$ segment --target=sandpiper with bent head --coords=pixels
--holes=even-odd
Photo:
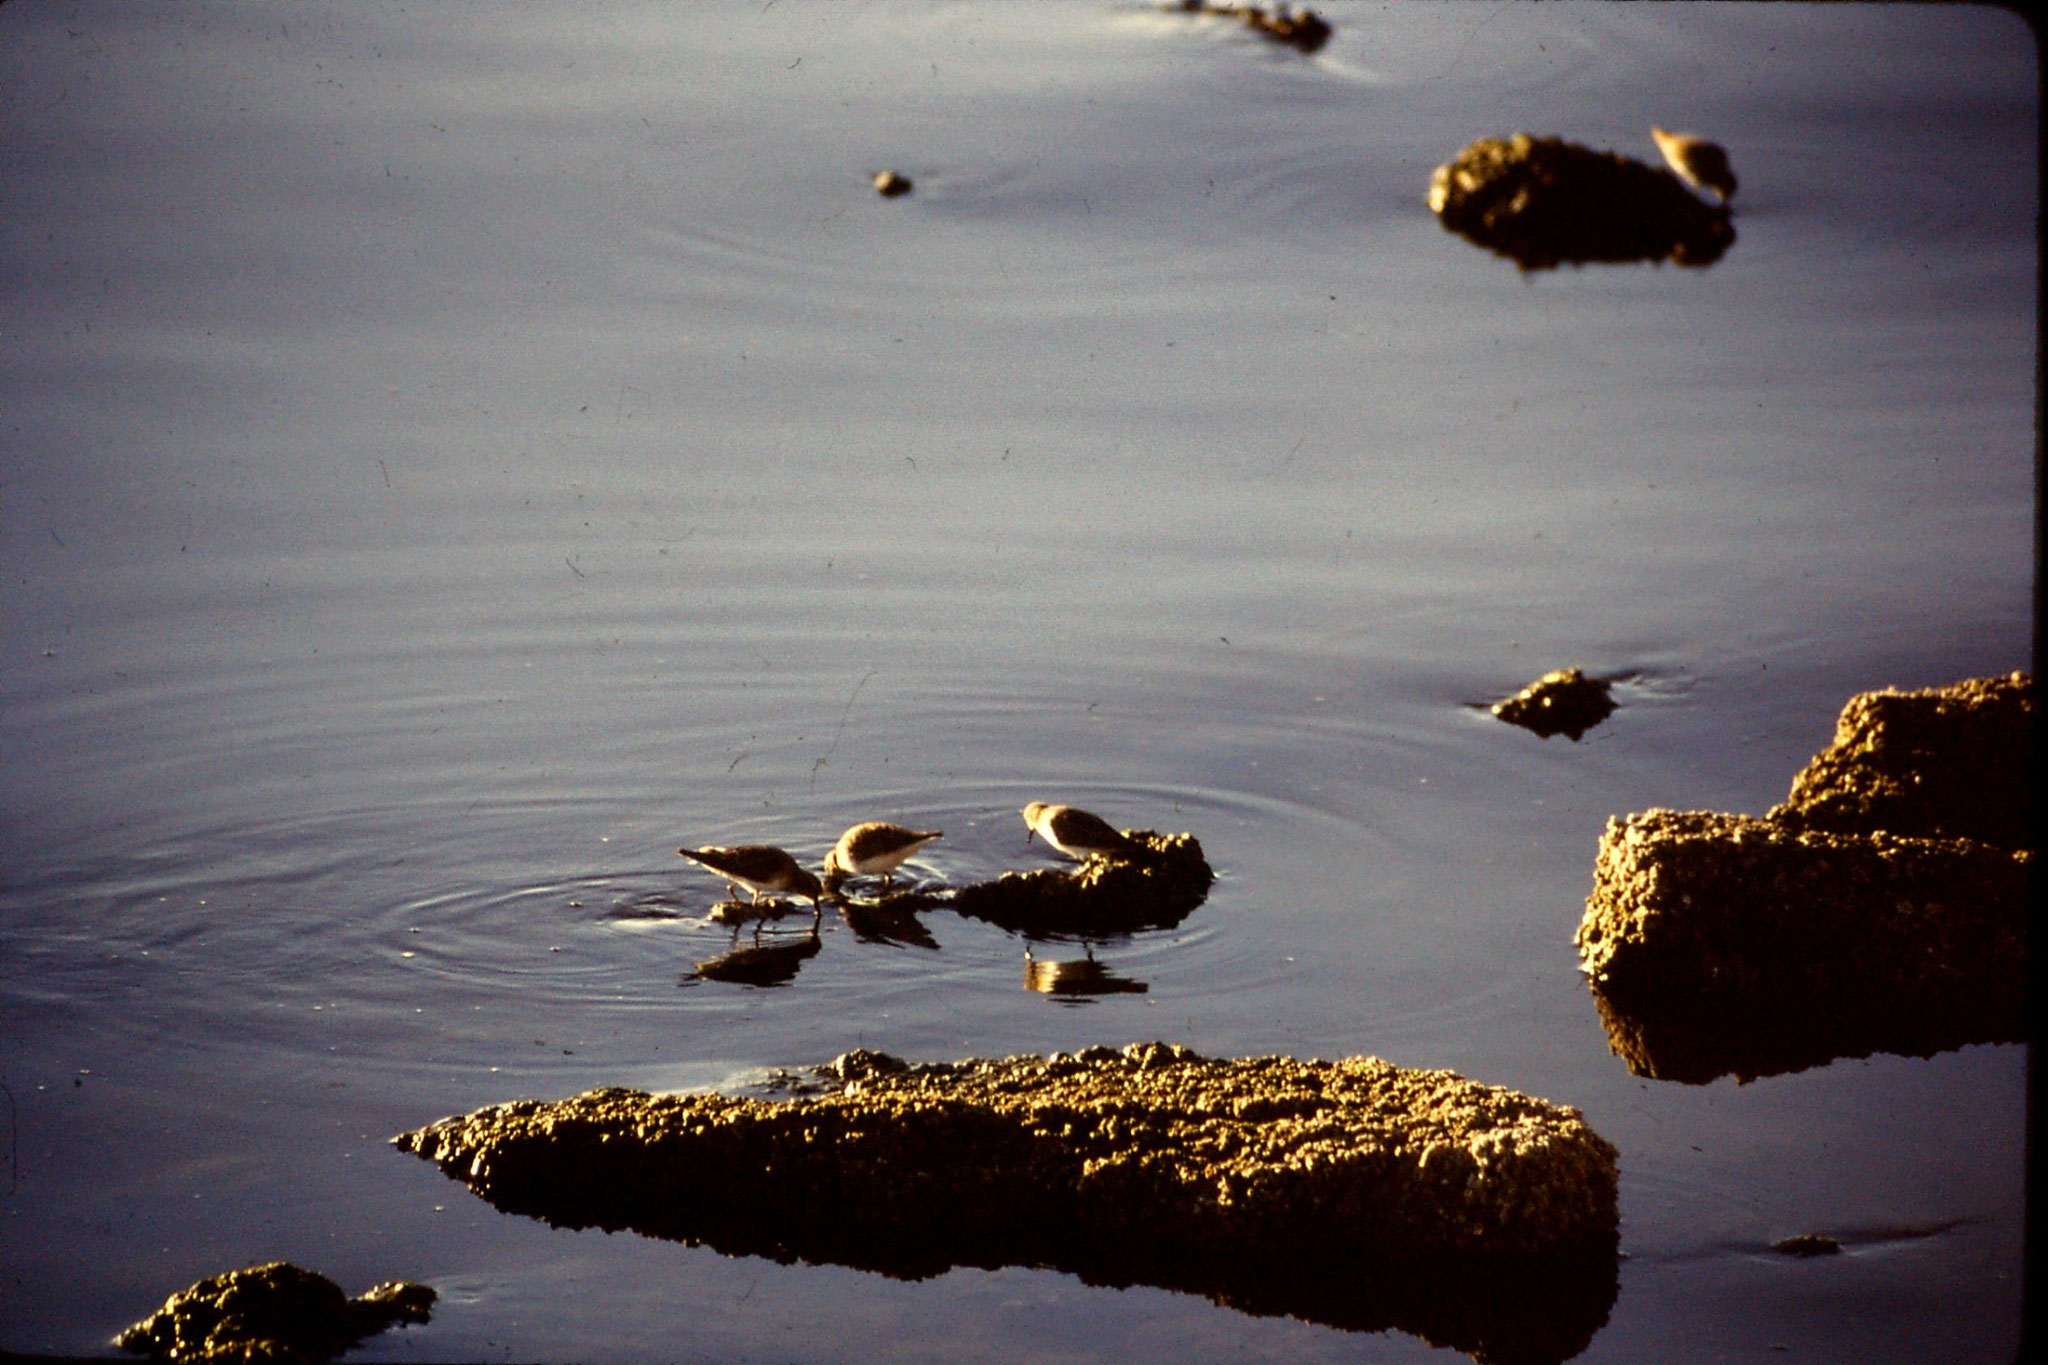
[[[1035,833],[1061,853],[1083,861],[1093,856],[1112,857],[1134,857],[1144,852],[1139,846],[1098,816],[1074,807],[1034,801],[1023,808],[1021,813],[1028,828],[1027,843]]]
[[[925,844],[943,836],[938,830],[919,831],[885,821],[867,821],[848,828],[825,859],[824,868],[828,886],[853,875],[881,875],[885,892],[891,884],[894,871]]]
[[[697,862],[722,877],[731,885],[736,902],[741,887],[751,892],[751,904],[759,904],[763,894],[793,894],[810,900],[817,908],[823,888],[815,875],[800,866],[792,855],[777,847],[760,845],[729,847],[678,848],[679,855]]]
[[[1736,189],[1737,182],[1724,147],[1695,135],[1671,132],[1654,125],[1651,131],[1653,139],[1672,170],[1695,189],[1711,189],[1723,204],[1728,203]]]

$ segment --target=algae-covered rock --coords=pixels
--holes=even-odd
[[[1497,718],[1531,731],[1544,739],[1561,732],[1576,742],[1586,730],[1596,726],[1616,710],[1609,681],[1589,677],[1576,667],[1551,671],[1489,709]]]
[[[400,1282],[381,1283],[357,1299],[349,1299],[331,1279],[286,1262],[274,1262],[208,1277],[171,1296],[159,1311],[120,1334],[113,1344],[126,1351],[179,1361],[312,1363],[336,1356],[394,1324],[428,1322],[436,1294],[429,1286]]]
[[[1434,172],[1426,200],[1445,227],[1532,270],[1565,263],[1656,261],[1669,259],[1683,265],[1708,265],[1720,258],[1736,237],[1726,207],[1710,205],[1691,193],[1673,172],[1612,152],[1601,152],[1556,138],[1516,133],[1508,138],[1480,138]]]
[[[1048,1265],[1106,1284],[1146,1283],[1203,1293],[1257,1312],[1285,1312],[1362,1330],[1401,1326],[1500,1359],[1561,1359],[1589,1339],[1613,1299],[1616,1229],[1616,1153],[1573,1110],[1441,1071],[1411,1071],[1377,1060],[1209,1059],[1166,1044],[913,1067],[868,1053],[823,1070],[825,1093],[778,1100],[600,1090],[555,1103],[524,1100],[441,1121],[394,1139],[500,1207],[571,1227],[595,1226],[711,1245],[729,1253],[840,1263],[900,1276],[930,1276],[954,1266]]]
[[[1162,835],[1150,830],[1120,831],[1139,848],[1139,856],[1091,857],[1075,869],[1045,868],[1026,872],[1008,871],[996,879],[959,888],[953,903],[956,912],[1023,933],[1098,935],[1172,926],[1202,904],[1215,877],[1198,840],[1190,834]]]
[[[1791,827],[1842,832],[1885,831],[1894,835],[1968,838],[2008,847],[2033,847],[2031,777],[2035,728],[2034,685],[2029,674],[2015,673],[2004,677],[1970,680],[1947,687],[1907,692],[1890,690],[1862,693],[1851,699],[1839,717],[1833,742],[1795,777],[1787,802],[1770,811],[1770,818]]]
[[[1610,821],[1600,841],[1593,886],[1575,939],[1614,1051],[1640,1074],[1685,1081],[1773,1074],[1878,1051],[1924,1056],[1972,1043],[2023,1041],[2028,1035],[2025,1000],[2033,854],[2028,771],[2033,744],[2032,680],[2018,674],[1925,692],[1860,694],[1844,709],[1834,743],[1795,779],[1791,800],[1763,817],[1655,810]]]

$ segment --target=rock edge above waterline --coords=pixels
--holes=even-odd
[[[1923,691],[1859,693],[1843,709],[1834,741],[1795,778],[1789,800],[1764,817],[1656,810],[1610,820],[1600,840],[1593,886],[1576,937],[1581,964],[1608,1028],[1610,1046],[1639,1074],[1686,1081],[1771,1074],[1878,1051],[1924,1056],[1970,1043],[2023,1041],[2033,849],[2029,776],[2034,720],[2032,679],[2016,674]]]
[[[955,1264],[1093,1263],[1106,1254],[1237,1261],[1331,1255],[1357,1259],[1611,1257],[1617,1240],[1616,1152],[1571,1109],[1440,1071],[1407,1070],[1373,1058],[1302,1062],[1280,1057],[1216,1060],[1164,1043],[914,1067],[880,1054],[852,1053],[830,1067],[830,1088],[818,1095],[776,1100],[602,1089],[554,1103],[526,1099],[443,1120],[392,1139],[498,1204],[564,1225],[635,1229],[652,1235],[756,1244],[727,1249],[832,1260],[921,1275]]]
[[[955,912],[1018,932],[1092,936],[1174,926],[1202,904],[1215,878],[1198,839],[1187,833],[1162,835],[1150,829],[1121,830],[1139,849],[1139,856],[1091,857],[1076,867],[1004,872],[1000,877],[960,888],[952,900]]]

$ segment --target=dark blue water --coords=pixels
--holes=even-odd
[[[383,1139],[450,1111],[597,1086],[725,1087],[861,1046],[942,1059],[1163,1038],[1216,1054],[1379,1055],[1573,1103],[1622,1151],[1623,1289],[1587,1360],[2005,1359],[2017,1334],[2023,1051],[1997,1046],[1691,1088],[1633,1079],[1609,1053],[1570,946],[1604,819],[1651,806],[1760,811],[1779,800],[1849,694],[2027,667],[2032,558],[2037,74],[2029,35],[1999,10],[1943,7],[1327,6],[1337,37],[1314,58],[1135,4],[800,6],[766,8],[9,5],[0,10],[0,408],[7,448],[0,492],[0,1062],[14,1134],[0,1222],[0,1349],[84,1353],[200,1275],[285,1256],[346,1284],[412,1277],[443,1290],[434,1322],[363,1348],[387,1359],[1427,1359],[1437,1349],[1018,1268],[914,1283],[543,1227],[498,1214]],[[1021,938],[936,910],[925,943],[865,941],[836,917],[786,987],[687,979],[732,937],[705,913],[723,888],[673,855],[679,843],[774,841],[815,862],[849,823],[883,817],[945,830],[913,869],[954,885],[1045,862],[1015,812],[1039,798],[1201,838],[1221,879],[1185,924],[1093,946],[1138,991],[1067,1001],[1026,990]],[[1741,176],[1735,248],[1714,268],[1600,267],[1527,276],[1442,231],[1421,203],[1431,169],[1475,137],[1527,129],[1653,158],[1653,121],[1724,141]],[[1562,664],[1620,676],[1618,715],[1580,742],[1536,740],[1475,708]],[[1807,1230],[1840,1236],[1848,1255],[1790,1263],[1763,1248]],[[918,182],[898,201],[866,186],[887,165]]]

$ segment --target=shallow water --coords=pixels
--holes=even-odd
[[[1135,4],[799,6],[0,8],[0,164],[6,179],[0,638],[0,1057],[14,1135],[0,1231],[0,1349],[84,1353],[200,1275],[284,1256],[360,1288],[400,1276],[443,1290],[434,1322],[366,1345],[366,1359],[1424,1359],[1444,1351],[1019,1268],[911,1283],[541,1226],[499,1214],[383,1139],[438,1116],[521,1095],[731,1085],[861,1046],[941,1059],[1163,1038],[1212,1054],[1380,1055],[1574,1103],[1622,1152],[1622,1293],[1584,1360],[2008,1358],[2017,1335],[2024,1051],[1996,1046],[1690,1088],[1634,1079],[1610,1055],[1570,947],[1602,821],[1649,805],[1758,811],[1779,800],[1848,695],[2029,665],[2038,77],[2023,26],[1988,8],[1328,5],[1337,36],[1314,58]],[[1220,881],[1185,924],[1092,946],[1099,962],[1147,990],[1065,1000],[1025,990],[1022,939],[941,910],[922,917],[931,944],[867,941],[835,917],[785,987],[686,979],[732,939],[705,915],[722,888],[673,856],[679,843],[776,841],[815,861],[847,824],[879,816],[946,830],[911,870],[955,885],[1046,861],[1015,813],[1035,797],[1201,838]],[[1475,137],[1526,128],[1650,158],[1650,122],[1709,131],[1735,156],[1739,240],[1719,265],[1522,272],[1442,231],[1420,203],[1430,170]],[[1506,728],[1477,707],[1564,663],[1623,677],[1616,716],[1575,744]],[[1787,1262],[1767,1243],[1808,1230],[1841,1237],[1848,1255]],[[865,177],[889,165],[918,188],[883,201]]]

